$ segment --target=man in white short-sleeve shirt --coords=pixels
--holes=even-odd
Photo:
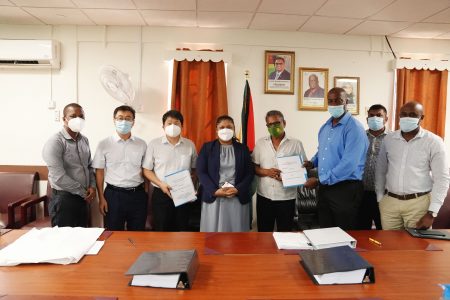
[[[266,125],[270,135],[262,138],[257,141],[252,156],[258,181],[257,188],[257,221],[258,231],[267,232],[273,231],[276,221],[277,231],[292,231],[294,226],[295,202],[297,191],[297,187],[288,188],[284,188],[281,181],[280,171],[277,166],[277,157],[300,155],[302,160],[307,159],[302,144],[299,140],[287,136],[285,130],[286,122],[283,115],[280,111],[273,110],[266,113]]]
[[[423,229],[431,227],[432,223],[444,201],[449,187],[449,167],[444,142],[441,138],[420,126],[424,116],[423,106],[418,102],[413,101],[405,103],[401,108],[399,115],[400,119],[399,123],[400,129],[387,135],[384,140],[377,160],[375,184],[377,197],[379,203],[382,227],[385,230],[396,230],[408,227]]]
[[[148,197],[144,189],[144,179],[142,173],[142,164],[146,149],[146,144],[144,140],[132,135],[131,130],[135,122],[135,111],[131,106],[124,105],[118,107],[114,110],[113,117],[116,133],[100,142],[96,151],[93,162],[93,166],[96,170],[96,176],[97,188],[99,192],[99,207],[100,213],[104,216],[105,226],[108,230],[121,230],[144,231],[146,222]],[[106,182],[107,186],[103,194],[104,182]]]
[[[148,145],[143,165],[144,176],[151,181],[154,187],[152,199],[152,207],[153,225],[155,231],[185,231],[189,230],[190,203],[186,203],[176,207],[171,197],[170,188],[165,181],[165,176],[172,173],[182,170],[190,170],[194,175],[197,156],[195,145],[191,140],[181,137],[181,132],[183,124],[183,117],[181,113],[175,110],[170,110],[164,114],[162,119],[165,136],[159,137],[151,141]]]

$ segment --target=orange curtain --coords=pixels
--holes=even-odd
[[[219,62],[215,62],[191,61],[184,60],[182,61],[174,61],[171,108],[180,111],[184,117],[183,136],[193,141],[199,151],[204,142],[210,141],[216,138],[216,131],[215,122],[218,116],[228,113],[227,97],[225,75],[225,66],[223,61]]]
[[[426,129],[444,138],[445,132],[446,105],[447,87],[448,71],[405,69],[397,69],[397,100],[395,125],[397,130],[399,128],[398,124],[400,108],[407,102],[414,100],[422,103],[424,107],[424,111],[425,117],[421,126]]]

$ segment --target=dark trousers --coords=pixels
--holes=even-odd
[[[61,191],[52,189],[52,198],[49,204],[49,214],[51,218],[51,226],[68,227],[88,227],[88,204],[83,197],[65,191]]]
[[[148,198],[143,186],[140,187],[134,190],[121,190],[108,185],[103,193],[108,205],[108,211],[104,219],[105,223],[105,227],[109,230],[119,230],[117,231],[125,230],[125,223],[126,225],[126,229],[130,231],[144,231],[147,215]]]
[[[321,228],[332,227],[339,227],[344,230],[351,230],[357,228],[357,218],[363,194],[363,185],[362,181],[354,180],[347,180],[331,185],[320,185],[318,192],[318,208],[319,224]]]
[[[368,230],[372,229],[372,222],[374,222],[377,230],[381,230],[382,229],[380,217],[380,213],[376,193],[373,191],[364,191],[363,197],[360,208],[358,216],[358,229],[364,230]]]
[[[295,199],[291,200],[274,201],[270,199],[264,197],[258,194],[257,197],[257,224],[259,232],[270,232],[274,230],[275,223],[276,221],[277,231],[283,231],[288,232],[293,230],[295,210]]]
[[[157,231],[189,231],[190,203],[188,203],[175,207],[173,200],[160,189],[155,187],[153,192],[152,201],[152,211],[154,230]]]

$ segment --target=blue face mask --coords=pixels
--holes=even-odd
[[[368,120],[368,126],[370,130],[376,131],[381,130],[384,126],[384,118],[375,116],[373,117],[369,117]]]
[[[119,120],[121,121],[115,121],[115,126],[118,133],[123,134],[128,134],[131,130],[133,123],[134,122],[123,120]]]
[[[328,106],[328,112],[330,113],[333,118],[337,118],[341,117],[344,113],[344,105],[338,105],[336,106]]]
[[[418,127],[419,119],[420,118],[405,117],[401,117],[399,122],[400,128],[402,132],[410,132],[414,130]]]

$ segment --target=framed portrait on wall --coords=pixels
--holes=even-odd
[[[344,89],[347,95],[347,107],[348,111],[355,115],[359,115],[360,99],[360,78],[358,77],[338,76],[334,76],[334,87],[339,87]]]
[[[265,53],[265,94],[294,94],[294,84],[295,52],[282,51],[278,51],[267,50]]]
[[[329,70],[324,68],[308,68],[300,67],[299,70],[300,79],[299,84],[299,99],[298,110],[313,110],[322,111],[327,110],[328,103],[327,102],[328,80],[328,74]]]

